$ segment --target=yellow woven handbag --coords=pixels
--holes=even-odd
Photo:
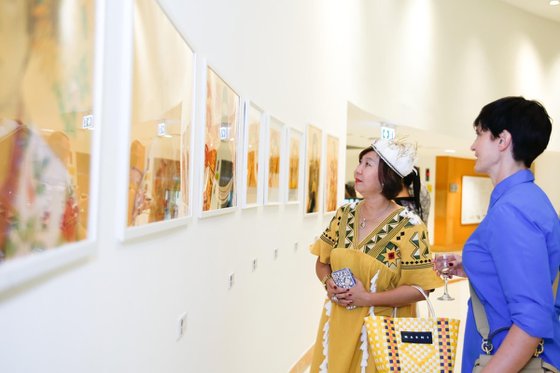
[[[453,372],[457,343],[459,336],[459,328],[460,320],[445,318],[436,318],[433,307],[426,294],[421,288],[414,286],[426,299],[429,308],[430,318],[424,318],[402,317],[404,318],[378,316],[372,315],[365,317],[365,322],[370,348],[374,358],[378,373],[392,372],[413,373]]]

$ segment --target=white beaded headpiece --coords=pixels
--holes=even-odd
[[[385,161],[390,168],[396,172],[399,176],[404,177],[408,175],[413,171],[416,160],[416,146],[412,144],[393,140],[381,139],[379,138],[374,140],[371,146],[374,151]]]

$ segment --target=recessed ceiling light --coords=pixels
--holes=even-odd
[[[551,6],[555,6],[560,4],[560,0],[550,0],[549,3]]]

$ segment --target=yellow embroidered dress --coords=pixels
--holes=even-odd
[[[417,285],[427,290],[442,286],[442,281],[432,269],[428,237],[426,227],[417,215],[403,208],[397,209],[359,243],[358,241],[358,223],[357,208],[359,204],[355,202],[340,207],[319,240],[311,246],[311,251],[322,263],[330,263],[333,271],[346,267],[350,268],[355,277],[363,283],[364,287],[372,292],[381,292],[409,284]],[[370,352],[363,319],[369,314],[391,316],[392,307],[360,307],[350,310],[336,304],[327,299],[323,308],[311,366],[311,372],[347,373],[352,372],[377,372]],[[415,305],[409,305],[398,309],[397,313],[398,317],[415,316]]]

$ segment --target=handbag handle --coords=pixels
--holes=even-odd
[[[432,304],[428,296],[425,292],[420,286],[414,285],[408,285],[415,289],[423,295],[428,306],[430,319],[431,318],[436,318],[434,309]],[[396,306],[393,310],[392,317],[396,317],[397,312],[397,308]]]

